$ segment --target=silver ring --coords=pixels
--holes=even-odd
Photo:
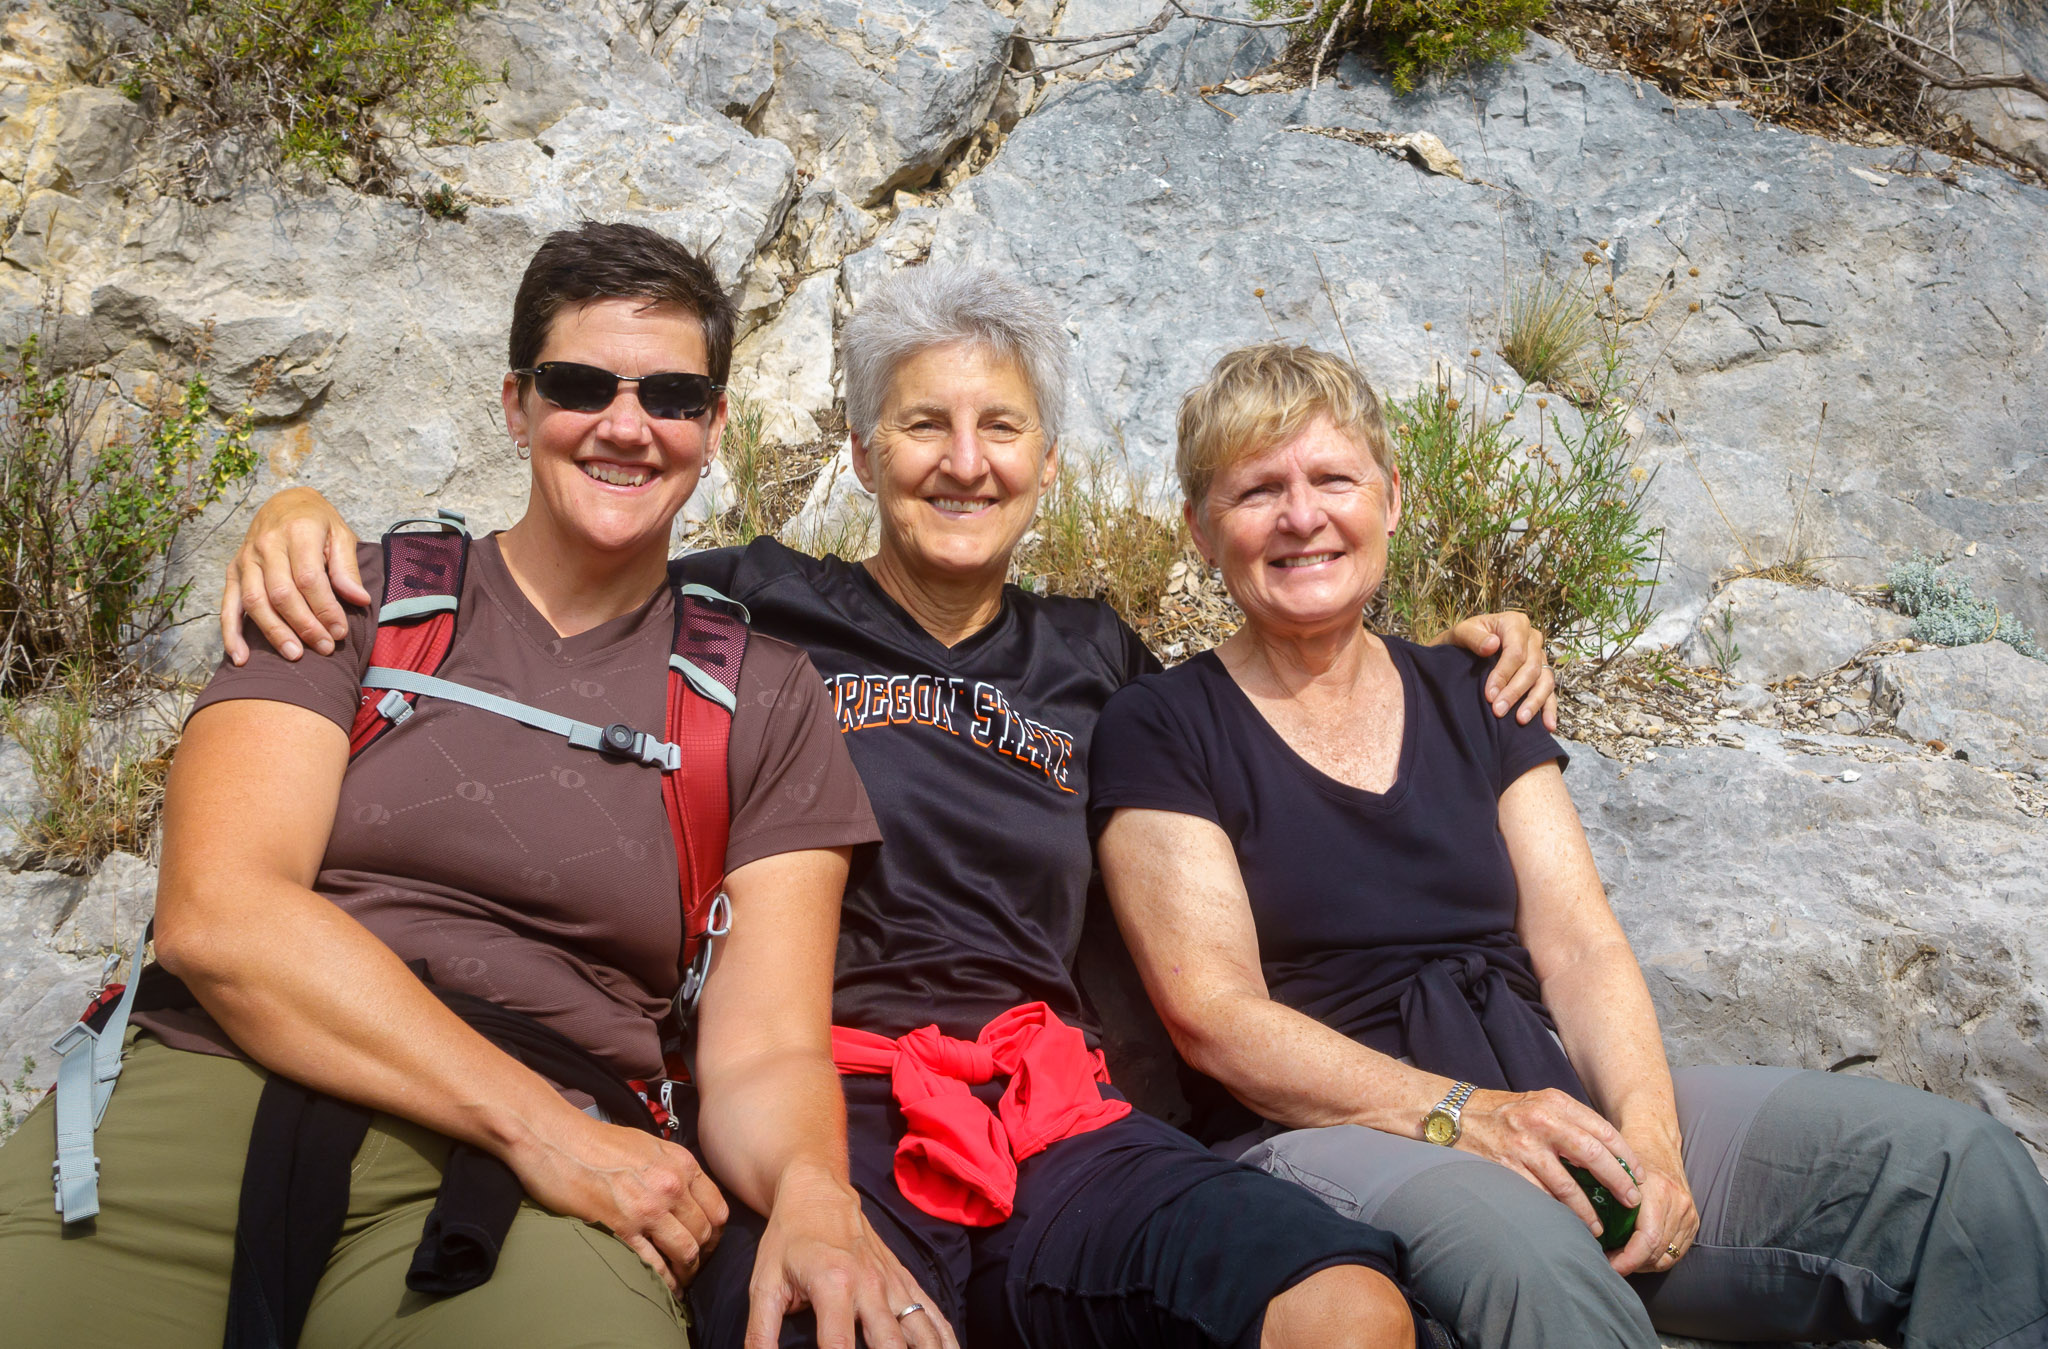
[[[914,1313],[925,1310],[924,1304],[920,1302],[914,1302],[903,1309],[894,1313],[895,1318],[900,1322],[905,1318]]]

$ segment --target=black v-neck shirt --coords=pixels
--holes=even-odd
[[[1081,932],[1093,862],[1086,822],[1090,752],[1097,716],[1114,691],[1160,665],[1105,602],[1043,597],[1006,585],[1001,612],[988,626],[949,649],[932,637],[859,566],[833,556],[814,559],[764,536],[743,548],[694,553],[672,564],[683,579],[713,587],[748,606],[754,628],[804,649],[824,679],[838,724],[879,819],[884,845],[850,882],[841,917],[834,1010],[837,1023],[895,1036],[934,1022],[947,1034],[971,1037],[993,1016],[1026,1001],[1043,1000],[1065,1019],[1088,1026],[1070,970]]]
[[[1483,691],[1492,662],[1453,646],[1422,646],[1389,636],[1383,639],[1403,687],[1404,725],[1397,777],[1385,793],[1368,792],[1333,779],[1303,759],[1268,722],[1212,652],[1137,682],[1110,701],[1094,738],[1091,820],[1097,834],[1117,808],[1155,809],[1196,816],[1221,826],[1237,852],[1271,997],[1394,1057],[1408,1055],[1394,992],[1430,962],[1476,953],[1523,976],[1511,982],[1534,993],[1529,958],[1514,932],[1518,890],[1498,821],[1498,797],[1524,771],[1566,755],[1537,719],[1525,725],[1494,716]]]

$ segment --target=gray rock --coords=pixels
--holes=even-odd
[[[23,862],[21,839],[23,827],[41,804],[41,796],[27,752],[11,737],[0,733],[0,866],[15,867]]]
[[[876,219],[844,194],[823,183],[814,184],[802,194],[790,213],[788,225],[798,240],[797,266],[804,274],[837,267],[843,258],[861,248],[876,231]]]
[[[664,29],[654,48],[692,106],[743,121],[758,115],[774,87],[776,22],[758,7],[694,0],[681,6],[674,20]]]
[[[2037,631],[2048,625],[2048,408],[2010,393],[2048,378],[2048,298],[2032,280],[2048,271],[2047,191],[1966,165],[1956,188],[1926,177],[1889,177],[1883,189],[1852,172],[1889,157],[1756,124],[1738,112],[1673,104],[1648,87],[1583,67],[1548,41],[1533,38],[1518,60],[1402,98],[1355,60],[1317,92],[1165,97],[1136,78],[1058,85],[1020,122],[991,166],[953,194],[934,252],[1014,268],[1049,290],[1077,334],[1079,436],[1126,445],[1139,467],[1165,473],[1178,398],[1228,348],[1276,335],[1341,348],[1333,303],[1359,359],[1390,395],[1405,397],[1443,364],[1476,391],[1520,384],[1495,356],[1504,292],[1542,271],[1577,272],[1585,252],[1633,315],[1670,290],[1639,335],[1638,358],[1654,373],[1640,461],[1657,471],[1647,509],[1667,530],[1656,642],[1682,638],[1719,575],[1801,554],[1821,561],[1835,584],[1872,584],[1910,551],[1956,552],[1980,539],[1970,578]],[[1465,184],[1361,146],[1289,127],[1434,132],[1476,180]],[[1980,352],[1927,379],[1925,352]]]
[[[1874,694],[1877,704],[1893,714],[1900,732],[1918,741],[1940,741],[1972,763],[2041,775],[2048,772],[2048,664],[2023,656],[2004,643],[1994,641],[1963,647],[1925,650],[1887,657],[1876,665]]]
[[[104,960],[63,955],[50,947],[47,940],[58,922],[76,903],[85,883],[78,878],[48,872],[0,873],[0,1102],[17,1117],[54,1081],[56,1062],[49,1043],[81,1014],[98,984]],[[13,1090],[18,1081],[25,1090]]]
[[[2036,6],[2021,4],[1995,4],[1966,8],[1956,35],[1956,47],[1961,68],[1973,74],[2011,75],[2025,72],[2048,81],[2048,13]],[[1956,111],[1969,120],[1973,129],[1994,147],[2048,173],[2048,101],[2021,89],[1981,89],[1950,96]]]
[[[883,279],[899,267],[923,260],[930,252],[940,211],[927,207],[913,207],[902,211],[884,228],[873,244],[849,256],[841,266],[841,285],[850,307],[857,307]]]
[[[1671,1057],[1675,1063],[1760,1063],[1871,1073],[1977,1105],[2014,1129],[2048,1171],[2048,1060],[2039,1052],[2040,1027],[2048,1016],[2048,937],[2038,919],[2048,870],[2048,835],[1997,776],[1955,761],[1876,763],[1788,752],[1775,732],[1746,727],[1746,748],[1662,749],[1651,763],[1626,767],[1589,750],[1575,751],[1568,779],[1614,907],[1647,976]]]
[[[876,499],[861,486],[852,466],[850,448],[842,448],[816,476],[803,506],[784,524],[779,536],[788,545],[817,554],[835,553],[850,559],[864,558],[873,551],[877,534]]]
[[[579,106],[620,107],[667,121],[682,119],[684,96],[675,79],[644,47],[621,12],[606,0],[508,0],[478,11],[465,23],[464,46],[483,70],[507,77],[486,87],[482,115],[494,140],[517,140],[533,137]]]
[[[858,4],[851,0],[767,0],[766,11],[777,23],[775,85],[758,117],[759,132],[788,144],[801,166],[862,204],[883,201],[895,187],[928,179],[988,118],[1008,56],[1015,23],[977,0],[892,0]]]
[[[55,950],[66,955],[103,957],[113,952],[128,953],[154,913],[158,868],[145,860],[128,853],[116,853],[107,858],[85,886],[75,905],[55,930],[50,943]]]
[[[1907,637],[1913,621],[1902,615],[1870,606],[1830,589],[1746,577],[1728,584],[1713,596],[1681,650],[1689,664],[1718,665],[1735,677],[1760,683],[1812,677],[1837,668],[1874,645]]]
[[[751,399],[763,412],[762,436],[767,443],[800,444],[816,440],[821,432],[812,414],[829,409],[833,400],[833,303],[837,288],[837,273],[824,272],[803,281],[789,297],[776,318],[741,341],[734,350],[732,385],[735,393]]]

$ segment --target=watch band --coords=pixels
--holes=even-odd
[[[1426,1114],[1423,1124],[1423,1140],[1445,1146],[1452,1146],[1461,1135],[1461,1108],[1476,1090],[1476,1086],[1470,1082],[1458,1081],[1440,1102]]]

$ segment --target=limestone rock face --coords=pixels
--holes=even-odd
[[[1875,644],[1907,637],[1913,623],[1908,617],[1863,604],[1834,590],[1747,577],[1731,583],[1716,593],[1699,619],[1694,633],[1680,650],[1690,664],[1719,665],[1733,677],[1761,683],[1812,677],[1844,664]]]
[[[1981,8],[1970,8],[1957,35],[1957,47],[1963,67],[1971,73],[2009,75],[2025,72],[2048,81],[2048,13],[2034,6],[1998,5],[1988,14]],[[1957,110],[1970,121],[1973,129],[2001,151],[2048,172],[2048,101],[2022,89],[1984,89],[1955,95]]]
[[[797,154],[800,166],[863,205],[878,203],[895,187],[928,178],[989,117],[1016,24],[978,0],[883,0],[875,4],[848,0],[767,0],[765,11],[777,24],[774,85],[759,113],[760,132],[786,144]]]
[[[119,951],[125,958],[154,914],[158,868],[145,860],[128,853],[116,853],[106,859],[84,887],[75,905],[52,935],[51,945],[62,954],[99,957]]]
[[[820,431],[811,414],[827,410],[833,401],[833,300],[837,286],[836,274],[824,273],[804,281],[789,298],[776,320],[741,340],[734,352],[733,390],[761,405],[764,415],[762,434],[769,443],[802,444],[816,439]]]
[[[1888,657],[1877,664],[1874,698],[1894,714],[1900,732],[1920,741],[1940,741],[1973,764],[2048,776],[2048,664],[2022,655],[2005,643],[1994,641],[1958,648],[1927,650]]]
[[[17,1118],[25,1112],[55,1080],[56,1058],[48,1049],[52,1040],[81,1015],[98,984],[103,959],[58,953],[48,942],[51,933],[76,902],[85,884],[78,878],[50,872],[0,873],[0,1103]],[[23,1094],[13,1090],[17,1081],[28,1089]]]
[[[1390,396],[1404,397],[1442,368],[1477,392],[1520,385],[1496,354],[1504,292],[1542,270],[1575,271],[1584,255],[1634,314],[1664,291],[1638,354],[1657,371],[1644,412],[1651,515],[1667,527],[1656,642],[1683,636],[1720,573],[1801,555],[1822,559],[1835,584],[1879,584],[1888,565],[1914,552],[1959,554],[1958,570],[2038,631],[2048,624],[2048,409],[2012,393],[2048,377],[2048,298],[2032,280],[2048,271],[2047,192],[1967,165],[1958,186],[1884,171],[1890,156],[1757,125],[1736,111],[1673,104],[1650,88],[1584,67],[1551,43],[1533,38],[1517,60],[1401,99],[1360,63],[1316,91],[1166,96],[1139,78],[1063,84],[1039,99],[992,164],[951,196],[934,254],[1013,266],[1053,293],[1077,338],[1079,435],[1125,446],[1139,465],[1164,473],[1178,397],[1228,348],[1275,336],[1340,348],[1333,304],[1360,360]],[[1302,127],[1434,133],[1468,170],[1468,183]]]
[[[1774,734],[1752,730],[1741,750],[1710,747],[1662,751],[1655,761],[1628,769],[1589,750],[1575,753],[1567,778],[1613,905],[1646,974],[1673,1062],[1777,1064],[1870,1073],[1981,1106],[2017,1132],[2048,1171],[2048,1061],[2039,1048],[2048,1013],[2048,934],[2040,920],[2048,862],[2048,829],[2020,811],[2010,788],[1992,775],[1955,761],[1860,764],[1851,758],[1788,752]]]

